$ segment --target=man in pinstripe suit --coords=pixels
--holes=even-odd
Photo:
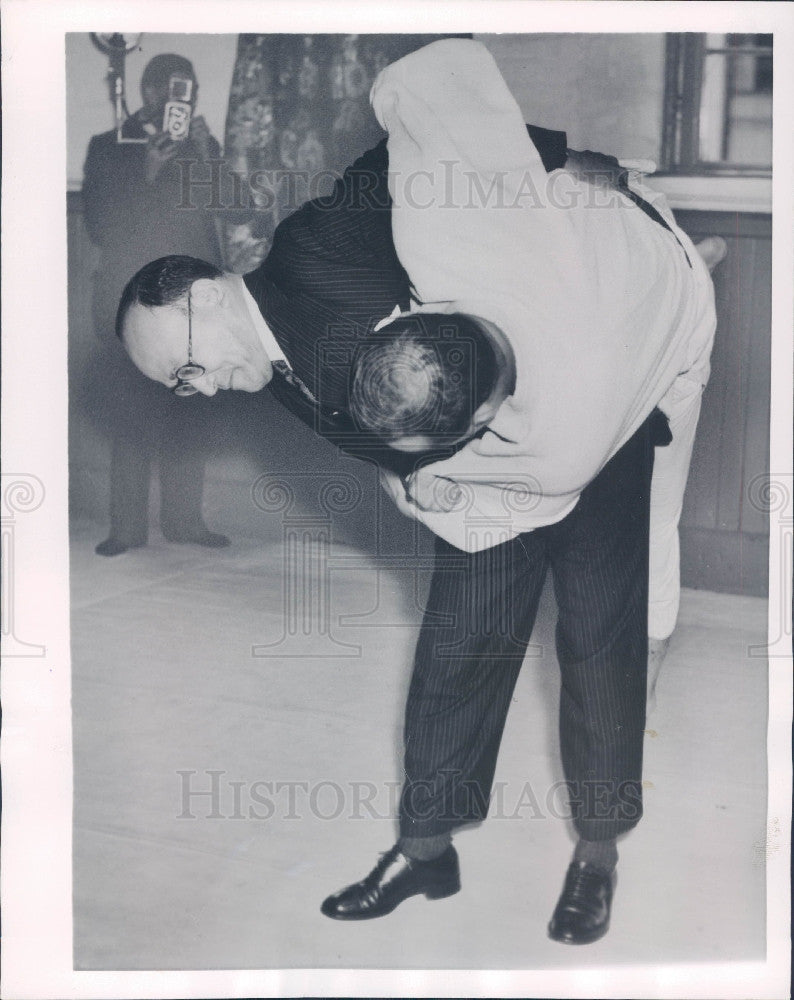
[[[366,919],[387,914],[408,896],[446,897],[460,889],[458,859],[450,837],[456,827],[485,817],[506,711],[531,633],[547,568],[552,567],[559,610],[557,649],[562,675],[560,714],[561,750],[579,842],[548,932],[557,940],[578,944],[596,940],[608,930],[617,837],[632,828],[641,817],[641,774],[646,692],[649,498],[654,446],[670,440],[663,414],[655,410],[582,492],[576,506],[563,519],[490,548],[466,554],[439,538],[426,616],[417,647],[405,721],[405,781],[400,807],[400,838],[366,878],[325,899],[323,913],[337,919]],[[234,389],[255,392],[267,386],[293,413],[351,454],[376,461],[406,482],[419,456],[394,449],[381,436],[362,436],[349,408],[350,365],[321,365],[323,346],[356,344],[397,307],[409,307],[411,286],[392,245],[384,142],[351,167],[328,198],[311,201],[279,226],[270,255],[256,271],[241,278],[190,258],[165,258],[143,268],[127,286],[119,306],[117,329],[135,365],[178,394]],[[529,129],[547,170],[565,165],[565,135]],[[498,406],[510,389],[499,370],[475,402]],[[444,442],[447,455],[478,429],[474,407],[461,439]],[[494,347],[487,329],[480,329],[483,357]],[[472,329],[459,325],[460,342],[470,344]],[[444,315],[445,337],[456,323]]]

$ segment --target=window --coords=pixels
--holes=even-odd
[[[666,170],[673,173],[715,174],[720,173],[770,175],[772,159],[772,34],[709,34],[668,35],[662,160]]]

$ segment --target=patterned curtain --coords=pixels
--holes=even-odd
[[[335,176],[384,136],[367,100],[371,85],[382,67],[445,35],[272,35],[240,34],[226,122],[225,157],[239,180],[238,200],[256,207],[251,221],[238,224],[226,223],[223,242],[227,267],[241,274],[254,268],[267,255],[277,223],[306,200],[329,192]]]

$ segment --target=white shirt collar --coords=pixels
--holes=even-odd
[[[241,282],[243,297],[251,317],[255,329],[260,338],[263,347],[271,363],[278,360],[282,360],[289,364],[288,360],[278,344],[275,337],[262,316],[254,299],[244,282]]]
[[[411,298],[408,311],[402,311],[399,305],[395,306],[391,314],[381,319],[373,328],[373,332],[377,332],[393,322],[396,319],[422,312],[443,313],[451,313],[456,311],[456,302],[447,300],[421,303]]]

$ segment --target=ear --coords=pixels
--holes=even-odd
[[[210,278],[201,278],[194,281],[190,289],[191,309],[207,309],[216,307],[223,304],[227,298],[227,290],[222,280]]]

